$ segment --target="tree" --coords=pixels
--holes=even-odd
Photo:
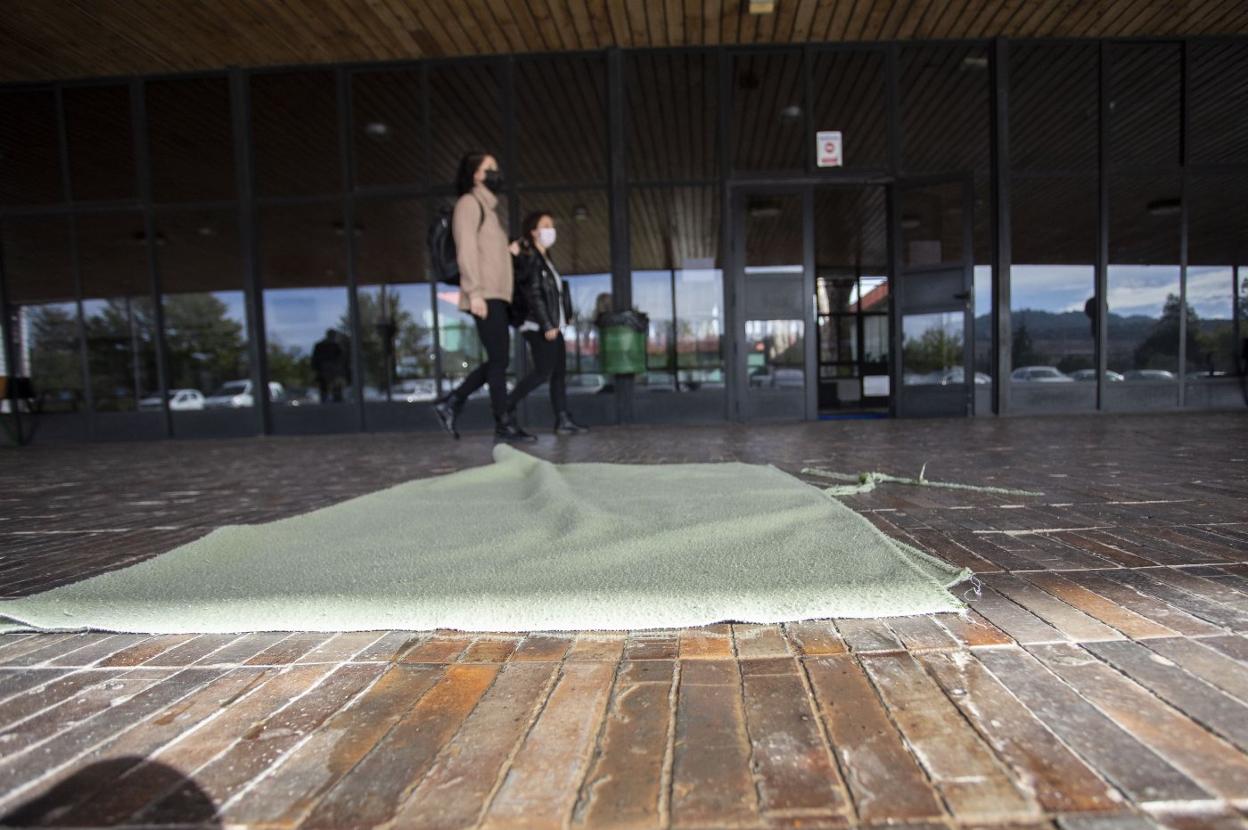
[[[1134,354],[1134,368],[1139,369],[1163,369],[1172,370],[1177,369],[1181,303],[1178,296],[1172,294],[1167,296],[1162,314],[1143,341],[1136,348]],[[1199,362],[1203,355],[1209,350],[1202,341],[1199,331],[1199,319],[1194,310],[1188,305],[1186,333],[1188,362]]]
[[[410,312],[402,308],[400,295],[394,288],[383,285],[375,292],[360,292],[357,296],[362,341],[361,346],[366,383],[385,390],[396,377],[397,355],[416,357],[420,376],[433,377],[431,329],[418,323]],[[338,326],[343,331],[350,331],[349,314],[343,313]]]
[[[1032,339],[1028,331],[1025,320],[1019,319],[1018,324],[1013,331],[1011,347],[1011,364],[1016,367],[1040,364],[1045,362],[1043,356],[1035,350]]]
[[[164,299],[165,335],[171,388],[197,388],[208,394],[226,381],[244,378],[248,375],[246,345],[243,324],[229,317],[226,304],[210,293],[166,295]]]
[[[950,333],[941,328],[929,328],[916,340],[907,340],[903,348],[903,359],[908,374],[924,374],[962,365],[964,341],[961,333]]]

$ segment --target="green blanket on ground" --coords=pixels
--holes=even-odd
[[[469,631],[502,631],[672,628],[730,621],[768,623],[830,617],[881,617],[962,610],[962,604],[946,589],[970,574],[884,535],[862,516],[817,489],[773,467],[735,463],[659,465],[553,464],[500,445],[491,465],[406,483],[302,515],[263,524],[229,526],[142,563],[29,597],[0,601],[0,629],[88,629],[140,633],[461,629]]]

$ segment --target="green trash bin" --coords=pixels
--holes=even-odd
[[[646,368],[646,335],[648,328],[648,316],[632,310],[603,314],[599,319],[601,348],[603,353],[603,368],[606,373],[614,375],[644,373]]]

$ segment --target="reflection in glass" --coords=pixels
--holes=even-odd
[[[807,146],[806,119],[803,100],[802,56],[799,52],[739,54],[733,60],[732,129],[734,168],[739,171],[785,170],[803,170]]]
[[[634,306],[650,317],[646,376],[637,383],[654,390],[683,391],[723,387],[724,379],[720,344],[723,332],[723,277],[718,265],[719,209],[714,188],[645,188],[630,193],[630,238],[632,242],[632,277]]]
[[[432,291],[425,274],[423,240],[417,230],[425,227],[425,210],[419,199],[382,199],[357,202],[356,272],[365,401],[428,401],[436,398],[433,304]]]
[[[10,324],[14,345],[15,375],[31,378],[37,406],[45,412],[70,412],[85,408],[77,310],[70,253],[70,226],[65,218],[6,220],[3,225],[3,248],[5,276],[12,316]]]
[[[1190,79],[1187,87],[1190,94],[1188,140],[1191,161],[1198,163],[1248,163],[1248,146],[1242,124],[1243,113],[1248,110],[1248,43],[1241,39],[1190,43],[1188,68]]]
[[[1099,71],[1099,45],[1094,42],[1080,44],[1014,42],[1009,47],[1009,151],[1011,166],[1013,170],[1095,170],[1097,166],[1097,142]]]
[[[182,211],[162,213],[157,222],[169,389],[196,393],[173,398],[176,411],[252,405],[252,400],[225,393],[224,385],[234,382],[250,384],[250,361],[237,216],[229,211]]]
[[[748,351],[747,364],[749,386],[757,388],[803,389],[805,384],[804,375],[805,356],[804,345],[804,325],[802,320],[747,320],[745,326],[745,338]]]
[[[1067,378],[1095,384],[1096,305],[1095,288],[1097,185],[1095,177],[1072,178],[1017,178],[1011,193],[1013,263],[1010,270],[1012,380],[1018,382],[1050,382]],[[1081,400],[1090,407],[1096,402],[1093,395]],[[1071,406],[1069,399],[1063,396],[1061,406]]]
[[[626,53],[626,122],[629,131],[627,144],[629,170],[633,181],[704,180],[714,178],[718,170],[717,121],[718,117],[717,56],[710,52],[668,52],[639,51]],[[661,98],[653,93],[660,89],[664,91]]]
[[[73,196],[76,201],[120,199],[136,196],[135,164],[129,88],[124,85],[68,87],[64,91],[65,125]]]
[[[32,378],[37,410],[45,413],[76,412],[84,408],[83,386],[76,303],[39,303],[13,306],[12,327],[16,359],[13,375]]]
[[[485,360],[484,350],[476,331],[472,316],[458,307],[460,294],[458,286],[438,283],[436,288],[438,331],[438,341],[440,346],[443,375],[443,385],[442,394],[448,393],[459,385],[473,369]],[[488,393],[483,386],[474,396],[482,396]],[[514,366],[509,365],[509,372],[514,371]]]
[[[841,131],[843,139],[843,163],[846,168],[881,167],[887,163],[887,126],[885,108],[886,100],[884,54],[880,50],[818,52],[813,61],[814,121],[810,131],[831,130]]]
[[[57,122],[54,94],[50,89],[26,92],[6,92],[0,96],[0,173],[0,204],[9,205],[42,204],[62,201],[64,196],[58,149]]]
[[[1177,177],[1157,176],[1144,179],[1110,180],[1110,254],[1108,274],[1108,369],[1122,375],[1126,381],[1173,381],[1177,379],[1180,309],[1179,236],[1180,232],[1179,185]]]
[[[78,216],[77,225],[84,300],[83,305],[93,400],[96,411],[132,411],[151,396],[156,395],[155,407],[159,408],[159,382],[156,371],[154,310],[151,295],[146,239],[142,217],[137,214],[103,214]]]
[[[901,256],[903,264],[908,267],[918,267],[960,263],[963,255],[963,231],[962,198],[963,188],[960,182],[953,181],[922,188],[902,191],[900,231],[901,230]]]
[[[1109,72],[1109,128],[1107,137],[1110,163],[1115,166],[1141,166],[1156,165],[1174,168],[1180,163],[1181,106],[1182,86],[1182,46],[1178,43],[1155,43],[1151,44],[1112,44],[1108,46]]]
[[[211,78],[187,78],[146,83],[145,90],[150,146],[153,199],[158,202],[178,202],[233,198],[235,194],[235,178],[229,81],[223,77]]]
[[[259,218],[270,393],[275,403],[296,406],[351,400],[352,392],[350,326],[344,264],[345,231],[339,204],[335,203],[263,209]],[[354,230],[357,238],[366,232],[358,222]]]
[[[951,385],[964,383],[963,357],[964,353],[964,314],[960,312],[943,312],[937,313],[906,315],[902,319],[903,355],[903,383],[907,385]]]
[[[414,69],[393,71],[366,71],[355,74],[351,77],[353,148],[356,165],[355,177],[357,186],[403,185],[416,186],[423,181],[422,161],[423,95],[420,73]]]
[[[606,65],[601,55],[583,56],[558,55],[519,59],[515,64],[516,126],[518,134],[518,168],[514,177],[523,182],[541,185],[605,182],[607,169],[606,108]]]
[[[987,170],[989,166],[989,77],[987,48],[978,44],[902,46],[899,63],[899,83],[902,136],[902,163],[905,170],[929,173]]]
[[[475,150],[502,154],[504,135],[499,74],[494,63],[474,62],[455,65],[432,66],[429,71],[431,145],[428,149],[429,175],[434,185],[452,184],[459,161],[464,153]],[[514,171],[503,170],[504,177],[514,177]]]
[[[321,71],[252,75],[251,80],[251,106],[256,164],[256,184],[258,193],[263,196],[303,195],[339,192],[342,183],[337,124],[338,112],[334,73]]]
[[[1248,335],[1248,295],[1244,295],[1245,254],[1248,250],[1248,222],[1245,218],[1244,206],[1248,197],[1248,175],[1192,176],[1188,181],[1189,206],[1189,261],[1186,291],[1188,306],[1187,378],[1189,382],[1206,383],[1216,378],[1241,374],[1241,340],[1237,340],[1234,315],[1237,265],[1239,283],[1240,339]]]

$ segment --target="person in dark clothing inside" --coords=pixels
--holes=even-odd
[[[319,389],[321,402],[326,404],[331,398],[335,402],[343,402],[343,390],[347,374],[347,365],[346,353],[339,341],[339,336],[336,330],[328,329],[325,338],[315,344],[311,357],[311,366],[316,377]]]
[[[524,397],[543,383],[549,383],[551,402],[554,409],[556,434],[577,434],[587,430],[576,422],[568,412],[566,386],[566,348],[562,330],[574,314],[567,286],[551,261],[549,251],[557,236],[553,218],[548,212],[538,211],[525,216],[514,268],[519,289],[527,301],[527,320],[519,327],[533,357],[534,369],[520,381],[508,397],[508,410],[512,412]]]

